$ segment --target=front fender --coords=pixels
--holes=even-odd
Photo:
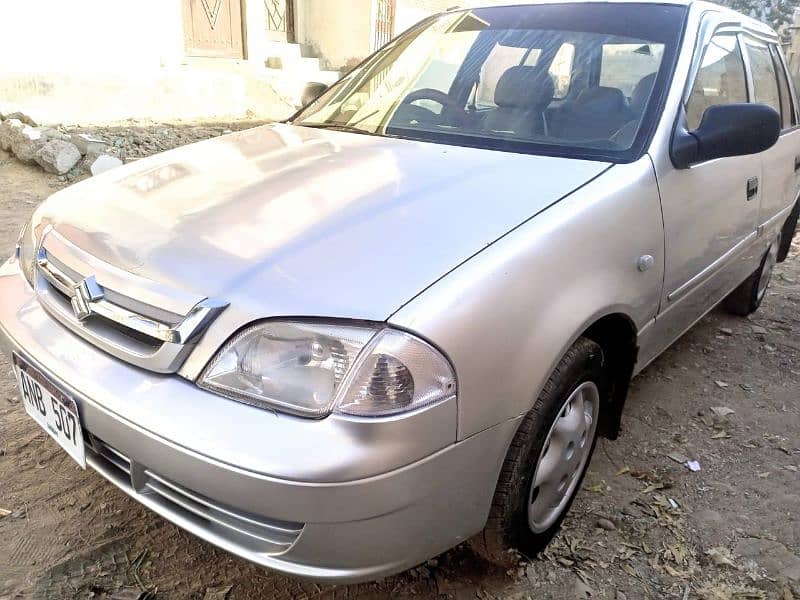
[[[459,381],[459,440],[528,411],[554,368],[571,344],[597,320],[608,314],[625,314],[639,332],[655,318],[661,293],[664,265],[664,238],[659,194],[651,161],[646,157],[632,164],[617,165],[566,198],[522,224],[424,291],[390,318],[391,323],[419,333],[440,347],[453,361]],[[645,255],[653,256],[652,267],[642,272],[638,267],[639,258]],[[518,189],[536,190],[536,181],[521,181]]]

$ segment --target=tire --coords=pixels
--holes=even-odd
[[[778,256],[781,238],[779,237],[768,249],[757,270],[752,274],[723,301],[724,308],[732,314],[745,317],[753,313],[760,307],[766,294]]]
[[[799,200],[784,226],[777,258],[777,262],[780,263],[784,262],[788,256],[791,246],[793,240],[797,231],[798,220],[800,219],[800,202]]]
[[[502,565],[509,564],[513,557],[512,548],[531,558],[543,550],[557,532],[580,487],[596,443],[599,412],[605,401],[608,387],[604,370],[602,349],[597,343],[581,337],[564,356],[550,377],[531,411],[524,417],[512,442],[501,472],[486,527],[472,542],[473,548],[486,559]],[[568,424],[571,432],[573,422],[568,417],[581,415],[580,407],[584,408],[582,425],[568,435],[562,432]],[[551,470],[555,474],[534,489],[534,476],[544,478]],[[549,512],[547,498],[561,496],[556,508]],[[593,406],[592,423],[587,425],[586,411],[589,405]],[[556,484],[549,484],[550,480],[562,483],[563,493]],[[572,460],[566,460],[572,443]],[[545,465],[558,465],[559,469],[548,469]],[[570,481],[564,486],[563,481],[567,476]],[[571,399],[571,410],[565,410]],[[582,434],[578,431],[581,427],[586,431]],[[573,423],[582,423],[578,417]]]

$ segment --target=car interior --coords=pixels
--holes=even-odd
[[[498,32],[486,31],[478,37],[458,71],[448,92],[427,87],[415,90],[403,100],[390,121],[389,128],[431,128],[458,129],[460,133],[483,134],[539,142],[575,142],[602,148],[628,148],[634,140],[654,87],[661,59],[660,44],[611,36],[579,33],[570,37],[563,32],[521,31],[503,32],[502,36],[491,35]],[[515,48],[520,59],[516,64],[503,64],[492,58],[496,55],[508,58]]]

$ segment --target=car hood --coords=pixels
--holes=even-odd
[[[499,152],[291,126],[280,124],[235,133],[154,156],[100,175],[55,194],[42,208],[38,216],[52,225],[62,238],[103,262],[193,297],[210,297],[249,307],[263,316],[323,316],[384,320],[423,289],[521,223],[604,171],[607,163]]]

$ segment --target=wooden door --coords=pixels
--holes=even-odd
[[[228,58],[240,59],[244,58],[242,9],[242,0],[183,0],[185,48],[188,56]]]
[[[264,0],[266,12],[266,25],[268,38],[274,41],[286,42],[295,43],[294,14],[294,0]]]

